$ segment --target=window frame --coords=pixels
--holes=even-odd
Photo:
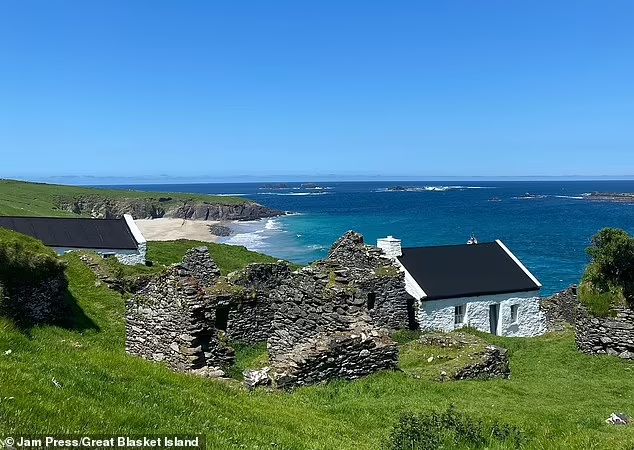
[[[466,304],[462,304],[458,305],[454,305],[454,325],[456,326],[465,324],[466,312]]]
[[[512,325],[518,323],[519,315],[519,304],[513,304],[510,307],[511,321]]]

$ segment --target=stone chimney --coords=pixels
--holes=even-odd
[[[387,236],[387,238],[379,238],[377,241],[377,247],[383,250],[386,255],[391,258],[395,258],[402,255],[401,240],[397,239],[392,236]]]

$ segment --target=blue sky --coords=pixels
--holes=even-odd
[[[634,1],[319,1],[64,1],[2,0],[0,6],[0,177],[36,177],[54,175],[136,176],[202,176],[319,174],[443,176],[556,175],[634,175]]]

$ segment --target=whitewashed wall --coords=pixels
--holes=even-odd
[[[529,337],[544,334],[546,330],[546,319],[539,307],[540,297],[534,292],[502,294],[487,296],[457,298],[438,300],[424,300],[419,303],[419,322],[422,330],[432,330],[451,331],[462,326],[469,325],[485,332],[490,332],[489,313],[489,306],[493,304],[500,304],[497,334],[504,336]],[[459,305],[467,305],[463,325],[455,325],[455,308]],[[518,304],[518,321],[512,324],[511,317],[511,306]]]

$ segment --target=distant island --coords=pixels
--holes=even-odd
[[[634,203],[634,193],[619,193],[597,192],[592,193],[582,196],[586,199],[596,201],[604,201],[624,203]]]
[[[268,183],[264,185],[259,189],[290,189],[290,186],[285,183]]]
[[[324,189],[324,187],[319,185],[315,183],[305,183],[300,186],[304,189]]]

